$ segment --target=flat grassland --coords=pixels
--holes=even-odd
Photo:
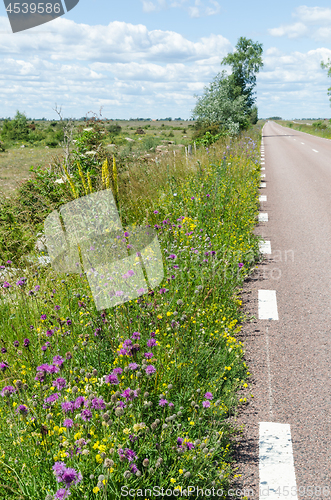
[[[193,133],[194,121],[167,121],[116,120],[107,122],[106,128],[117,125],[121,127],[120,133],[113,135],[109,132],[104,137],[103,145],[116,154],[125,154],[136,157],[144,154],[154,158],[156,145],[167,145],[166,150],[177,150],[189,144]],[[12,145],[4,152],[0,152],[0,194],[8,198],[23,180],[31,177],[30,168],[40,166],[48,168],[53,163],[60,163],[63,157],[63,150],[60,144],[56,147],[49,147],[21,142]],[[75,129],[83,126],[85,122],[75,122]],[[39,122],[41,127],[46,127],[48,123]],[[133,140],[128,142],[126,137]],[[141,129],[144,133],[137,133]]]

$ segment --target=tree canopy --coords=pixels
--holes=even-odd
[[[227,76],[225,70],[216,75],[209,87],[205,87],[203,96],[198,97],[198,101],[193,111],[193,118],[195,118],[202,124],[208,124],[215,123],[219,125],[221,129],[233,135],[248,127],[250,123],[257,123],[257,109],[254,105],[255,100],[253,91],[256,84],[256,74],[263,65],[262,58],[262,44],[243,37],[239,39],[234,53],[229,53],[222,61],[221,65],[230,65],[232,68],[232,73]]]

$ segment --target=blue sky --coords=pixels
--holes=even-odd
[[[101,106],[103,117],[123,119],[141,117],[159,118],[168,117],[189,119],[196,102],[194,95],[202,95],[204,88],[222,69],[220,62],[228,52],[233,51],[239,37],[244,36],[262,43],[264,66],[257,78],[256,94],[260,118],[276,115],[286,118],[331,117],[331,110],[327,90],[331,83],[326,71],[320,68],[320,61],[331,58],[331,6],[327,1],[311,2],[284,1],[268,2],[255,0],[230,2],[223,0],[124,0],[120,2],[105,0],[80,0],[79,4],[66,15],[41,26],[13,34],[2,1],[0,7],[0,116],[14,116],[17,109],[31,117],[56,118],[55,104],[62,107],[63,116],[82,117],[90,111],[98,113]]]

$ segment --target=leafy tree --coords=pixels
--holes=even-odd
[[[204,95],[199,98],[193,112],[192,117],[197,119],[199,123],[205,125],[218,124],[221,131],[226,131],[231,135],[235,135],[242,129],[247,128],[248,124],[246,97],[243,95],[233,96],[231,80],[226,75],[225,70],[214,78],[208,89],[206,86]]]
[[[255,101],[254,93],[253,91],[256,84],[256,75],[263,66],[262,57],[263,50],[262,48],[262,44],[246,38],[244,37],[240,37],[237,43],[235,52],[231,53],[224,57],[221,64],[232,66],[232,73],[229,77],[231,84],[232,93],[234,98],[241,96],[245,96],[247,98],[246,103],[248,109],[251,109]]]
[[[327,69],[328,73],[327,74],[328,77],[331,77],[331,61],[329,57],[328,60],[325,64],[322,60],[321,63],[321,68],[323,69]],[[327,94],[330,96],[331,96],[331,86],[330,88],[329,86]],[[331,97],[329,99],[331,103]]]
[[[1,136],[3,140],[8,141],[23,140],[27,140],[29,133],[29,129],[26,116],[18,111],[17,112],[14,119],[10,120],[6,119],[1,132]]]

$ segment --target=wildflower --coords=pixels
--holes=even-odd
[[[144,354],[145,358],[150,359],[153,357],[153,353],[151,352],[146,353]]]
[[[17,340],[13,342],[14,347],[19,347],[19,341]]]
[[[85,409],[81,412],[81,416],[82,420],[87,421],[88,421],[92,418],[92,414],[90,410],[89,409]]]
[[[167,405],[166,404],[169,402],[165,399],[160,399],[159,402],[159,406],[163,407]]]
[[[79,409],[85,402],[86,401],[84,396],[78,396],[75,401],[74,404],[75,409]]]
[[[168,258],[169,259],[176,260],[177,256],[174,254],[170,254]]]
[[[131,401],[135,398],[138,397],[137,391],[136,390],[132,390],[129,388],[127,388],[121,395],[121,396],[126,398],[126,399]]]
[[[150,347],[156,346],[156,340],[154,338],[150,338],[147,342],[147,346]]]
[[[132,341],[130,339],[126,339],[125,341],[124,339],[123,346],[124,348],[129,347],[133,346],[132,345]]]
[[[69,317],[66,321],[66,322],[69,327],[72,323],[72,321]]]
[[[202,406],[205,408],[209,408],[210,406],[210,401],[203,401]]]
[[[24,286],[26,283],[26,278],[22,277],[23,278],[20,278],[16,284],[18,286]]]
[[[242,268],[244,264],[242,263],[240,263],[238,264],[239,268]]]
[[[149,365],[145,370],[145,371],[147,375],[151,375],[155,373],[156,371],[155,367],[153,365]]]
[[[11,287],[11,286],[6,280],[3,284],[3,288],[7,288]]]
[[[60,305],[55,305],[54,307],[54,311],[55,309],[56,311],[60,309]]]
[[[47,319],[47,315],[46,314],[42,314],[40,319],[42,320],[46,320]]]
[[[160,213],[156,210],[152,213],[156,214]]]
[[[50,329],[46,331],[46,335],[47,337],[51,337],[54,333],[54,330]]]
[[[135,370],[139,368],[139,365],[136,363],[130,363],[128,366],[129,369],[131,370]]]
[[[118,378],[116,374],[110,374],[105,377],[105,382],[110,384],[115,385],[119,384],[119,382]]]
[[[167,289],[165,288],[161,288],[159,291],[160,294],[162,294],[166,293]]]
[[[183,441],[183,439],[179,437],[177,439],[177,445],[180,446],[182,445]]]
[[[17,391],[16,390],[13,386],[6,386],[2,389],[1,394],[2,397],[8,396],[13,393]]]
[[[31,341],[27,338],[25,338],[23,342],[25,348],[26,347],[27,348],[29,346],[30,342]]]
[[[65,419],[63,423],[63,427],[70,428],[73,426],[73,420],[69,418]]]
[[[121,375],[123,373],[123,369],[120,367],[118,367],[114,369],[112,373]]]
[[[39,291],[40,287],[41,286],[37,285],[35,287],[35,291]]]
[[[139,340],[141,335],[140,334],[139,332],[133,332],[133,336],[132,334],[131,339],[135,340]]]
[[[53,357],[53,364],[56,365],[62,366],[62,365],[64,361],[64,359],[60,356],[58,355]]]
[[[105,409],[106,407],[106,405],[103,399],[101,398],[95,398],[91,400],[91,405],[93,409]]]
[[[46,403],[50,403],[54,402],[59,398],[60,394],[59,393],[55,393],[53,394],[52,394],[48,397],[44,399],[45,404]]]
[[[4,372],[8,367],[9,369],[9,365],[5,362],[0,362],[0,371]]]
[[[213,398],[213,397],[212,393],[208,392],[206,392],[204,396],[206,398],[204,399],[212,400]]]
[[[24,416],[26,416],[28,412],[29,411],[27,406],[22,404],[21,405],[20,404],[16,410],[16,413],[19,413],[23,415]]]
[[[3,353],[3,354],[7,352],[7,349],[3,347],[2,349],[1,347],[1,353]]]
[[[60,488],[55,494],[55,495],[54,499],[59,500],[65,500],[70,494],[70,490],[64,488]]]
[[[60,377],[61,378],[57,378],[54,382],[51,384],[59,390],[61,390],[66,387],[66,381],[65,379]]]
[[[69,352],[67,352],[65,356],[67,360],[73,359],[72,358],[72,354]]]
[[[66,401],[68,402],[63,402],[61,405],[62,410],[65,412],[71,411],[73,414],[74,408],[75,410],[74,402],[70,401]]]

